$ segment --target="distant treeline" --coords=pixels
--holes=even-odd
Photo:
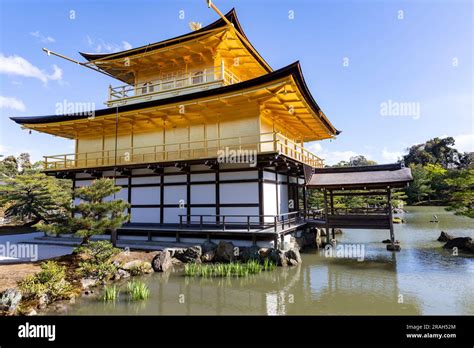
[[[457,214],[474,218],[474,168],[473,153],[462,153],[454,148],[455,142],[451,136],[444,138],[434,138],[424,143],[415,145],[407,149],[407,153],[401,160],[406,166],[411,168],[414,181],[405,189],[396,191],[393,200],[394,206],[411,205],[446,205]],[[337,197],[335,201],[335,207],[356,207],[375,206],[383,203],[383,198],[345,197]],[[347,161],[341,161],[332,167],[339,167],[375,165],[377,163],[362,156],[356,156]],[[314,207],[321,207],[323,201],[321,192],[312,191],[310,198],[310,204]]]

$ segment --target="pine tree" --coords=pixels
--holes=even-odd
[[[69,184],[67,181],[58,180],[52,177],[37,173],[23,174],[5,180],[5,185],[0,186],[0,206],[5,209],[5,215],[10,218],[16,219],[24,222],[26,226],[32,226],[42,221],[48,223],[53,221],[66,210],[71,198]]]
[[[86,244],[93,235],[99,235],[108,232],[113,236],[115,232],[122,224],[128,220],[128,215],[125,211],[130,205],[122,199],[114,200],[107,199],[120,191],[120,187],[115,186],[114,180],[104,178],[96,180],[89,186],[80,187],[75,190],[75,195],[81,202],[73,208],[74,216],[70,222],[71,229],[79,236],[82,237],[82,244]]]

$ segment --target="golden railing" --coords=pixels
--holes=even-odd
[[[227,69],[222,65],[220,69],[210,68],[197,72],[185,73],[179,76],[175,76],[167,79],[160,79],[134,85],[124,85],[115,87],[109,86],[109,94],[108,103],[112,102],[152,95],[168,92],[184,88],[219,82],[224,85],[234,84],[240,82],[240,80],[234,73]]]
[[[141,147],[133,147],[114,150],[114,149],[91,152],[44,156],[44,170],[58,170],[82,168],[89,168],[133,164],[175,161],[209,158],[220,158],[230,163],[233,155],[237,163],[256,161],[256,154],[277,152],[314,167],[323,167],[323,160],[294,142],[279,133],[272,132],[253,135],[214,139],[208,139],[176,143],[171,143]]]

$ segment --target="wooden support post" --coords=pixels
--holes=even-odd
[[[180,242],[180,236],[179,232],[176,232],[176,242]]]
[[[330,197],[330,207],[331,215],[334,215],[334,200],[333,191],[331,190],[329,191]],[[335,229],[333,228],[331,228],[332,239],[335,240]]]
[[[396,244],[395,241],[394,229],[393,222],[392,210],[391,199],[391,190],[389,186],[387,189],[387,204],[389,223],[390,233],[390,237],[391,243],[387,246],[387,250],[392,251],[400,251],[400,245]]]
[[[254,247],[257,243],[256,239],[256,235],[254,233],[252,236],[252,245],[254,245]]]
[[[152,237],[151,230],[149,230],[148,233],[148,239],[147,237],[148,241],[152,241]]]
[[[324,189],[324,207],[325,221],[326,237],[326,241],[329,245],[330,241],[330,237],[328,219],[328,206],[327,191],[328,190]]]
[[[117,237],[117,230],[113,230],[112,232],[111,230],[111,242],[114,247],[116,247],[118,238]]]

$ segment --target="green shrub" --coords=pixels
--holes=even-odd
[[[115,302],[119,295],[120,291],[117,289],[116,285],[112,285],[114,286],[105,286],[104,288],[104,292],[102,296],[102,300],[106,302],[113,301]]]
[[[127,284],[127,289],[131,299],[135,301],[140,300],[144,300],[148,298],[150,294],[150,291],[145,283],[138,281],[129,281]]]
[[[58,265],[56,261],[46,261],[41,264],[41,271],[33,275],[27,277],[18,283],[19,288],[25,298],[35,298],[37,299],[43,296],[47,296],[49,302],[59,299],[68,298],[71,294],[73,290],[73,286],[69,282],[65,280],[66,272],[66,267]]]
[[[85,257],[85,260],[79,263],[78,272],[81,276],[91,277],[95,277],[102,281],[106,281],[112,278],[117,271],[117,266],[112,261],[113,256],[120,252],[120,249],[116,248],[108,241],[97,241],[93,242],[90,242],[75,249],[75,252]]]

